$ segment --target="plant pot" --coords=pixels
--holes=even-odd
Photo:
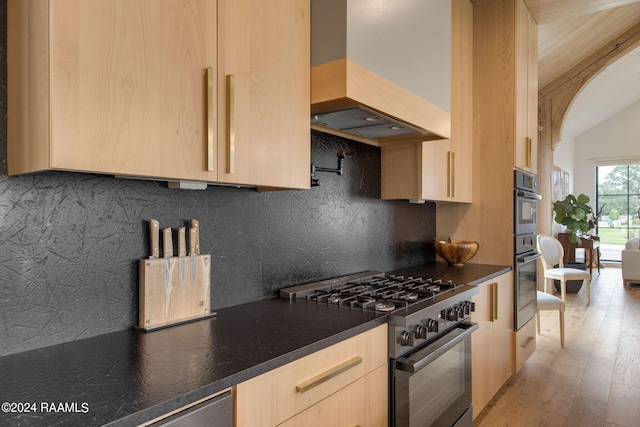
[[[567,280],[566,283],[566,293],[576,293],[580,290],[584,280]],[[582,270],[587,271],[587,263],[571,262],[564,263],[565,268],[573,268]],[[554,284],[556,291],[561,292],[560,285],[560,280],[554,280]]]

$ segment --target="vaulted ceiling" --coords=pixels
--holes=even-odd
[[[609,41],[636,27],[640,28],[640,0],[524,0],[539,26],[539,88],[545,87],[584,59],[592,55]]]
[[[538,65],[540,92],[542,96],[558,90],[583,70],[590,66],[603,70],[619,59],[630,53],[635,59],[626,61],[624,70],[619,66],[605,72],[597,72],[585,80],[587,89],[592,81],[599,86],[600,100],[591,100],[598,102],[600,114],[605,115],[618,111],[636,100],[640,99],[640,77],[633,72],[629,72],[628,67],[636,67],[640,72],[640,8],[640,0],[524,0],[538,25],[539,48]],[[593,117],[594,112],[590,112],[589,121],[584,120],[580,129],[573,129],[572,133],[580,132],[589,123],[593,124],[608,117]],[[616,101],[615,90],[625,91],[623,103]],[[572,117],[587,117],[587,112],[577,114],[573,111]],[[576,103],[575,108],[586,105],[590,103]]]

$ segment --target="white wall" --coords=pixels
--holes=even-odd
[[[640,100],[615,115],[590,129],[575,138],[574,167],[573,182],[574,194],[584,193],[595,200],[595,168],[597,160],[614,160],[619,159],[622,163],[627,160],[640,158]],[[554,153],[554,163],[556,158]]]
[[[560,140],[557,144],[553,154],[554,165],[560,168],[569,174],[569,193],[573,193],[574,162],[575,140],[571,138]],[[564,231],[565,226],[557,223],[552,219],[552,226],[551,231],[552,235],[556,235],[559,233]],[[552,217],[553,218],[555,214],[551,213]]]

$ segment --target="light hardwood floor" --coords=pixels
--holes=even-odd
[[[586,292],[584,287],[576,294],[567,294],[565,319],[566,341],[565,349],[560,348],[558,311],[542,311],[541,323],[542,333],[537,338],[537,349],[520,372],[512,377],[474,422],[474,427],[525,426],[580,426],[633,427],[640,426],[640,287],[633,285],[627,289],[623,288],[620,268],[604,268],[599,276],[594,270],[591,288],[591,306],[585,306]]]

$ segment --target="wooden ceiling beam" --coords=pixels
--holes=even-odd
[[[621,6],[638,2],[640,0],[564,0],[560,1],[556,0],[525,0],[527,6],[535,20],[540,25],[597,12],[614,8]]]
[[[546,113],[540,115],[546,119],[540,125],[546,129],[545,133],[553,150],[560,138],[564,120],[570,106],[577,95],[584,86],[607,66],[633,49],[640,45],[640,22],[622,34],[609,42],[575,66],[544,87],[539,90],[539,106]]]

